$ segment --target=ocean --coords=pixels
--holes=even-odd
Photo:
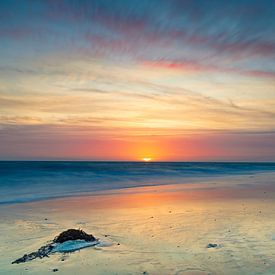
[[[275,163],[248,163],[242,162],[238,163],[220,162],[127,162],[104,162],[82,161],[0,161],[0,204],[6,204],[26,202],[78,195],[91,194],[98,191],[111,190],[143,186],[150,186],[162,184],[167,184],[188,183],[197,182],[201,179],[216,177],[238,175],[249,175],[266,172],[275,172]]]

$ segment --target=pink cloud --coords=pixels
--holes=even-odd
[[[196,72],[200,73],[207,72],[213,72],[234,73],[249,76],[275,78],[275,72],[270,71],[252,70],[245,70],[237,68],[227,68],[219,66],[209,64],[209,65],[202,64],[197,62],[198,61],[175,61],[163,60],[160,60],[156,61],[142,61],[141,63],[146,66],[156,68],[162,68],[174,70],[181,70],[187,72]]]

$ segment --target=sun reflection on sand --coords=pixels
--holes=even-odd
[[[176,204],[197,204],[199,201],[204,202],[210,202],[214,199],[223,200],[230,200],[234,198],[246,197],[250,196],[253,197],[257,197],[258,192],[257,188],[249,189],[242,189],[232,186],[231,187],[221,186],[217,188],[213,188],[213,186],[204,184],[199,184],[191,183],[193,184],[153,186],[132,188],[131,190],[105,191],[103,195],[100,191],[95,195],[80,196],[76,197],[53,200],[50,201],[51,206],[59,207],[63,209],[72,210],[76,211],[78,209],[83,210],[83,208],[92,210],[97,209],[106,209],[125,208],[125,209],[134,207],[143,208],[154,206],[160,207],[159,206],[171,203]],[[40,204],[45,205],[41,201]],[[45,202],[46,204],[50,202]]]

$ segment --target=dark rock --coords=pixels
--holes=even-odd
[[[56,272],[59,270],[56,268],[55,268],[51,271]]]
[[[65,231],[61,233],[61,234],[54,238],[54,242],[57,243],[62,243],[66,241],[73,240],[79,240],[92,241],[96,241],[96,238],[92,235],[88,234],[83,231],[79,229],[69,229]]]

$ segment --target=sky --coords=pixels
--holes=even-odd
[[[206,1],[194,0],[101,0],[82,1],[58,0],[0,0],[0,159],[7,160],[58,159],[85,160],[139,160],[145,157],[158,161],[275,161],[275,0]]]

